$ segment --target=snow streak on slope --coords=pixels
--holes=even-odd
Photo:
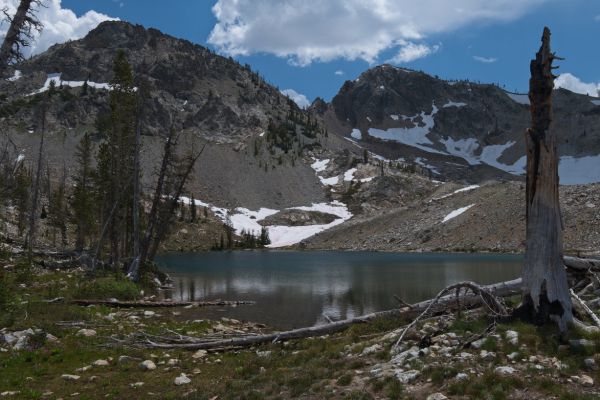
[[[471,204],[471,205],[455,210],[450,213],[443,219],[442,223],[445,223],[450,220],[462,214],[468,210],[476,204]]]
[[[507,92],[505,92],[507,96],[517,103],[525,105],[530,105],[530,101],[528,95],[529,94],[518,94]]]
[[[54,73],[52,74],[48,74],[46,80],[44,84],[41,88],[34,92],[29,94],[29,96],[45,92],[50,89],[51,82],[53,82],[57,88],[61,86],[78,87],[82,87],[86,81],[65,81],[61,80],[61,73]],[[93,87],[99,89],[103,89],[110,90],[112,86],[108,83],[99,83],[87,81],[88,87]]]

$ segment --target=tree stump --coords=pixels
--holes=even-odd
[[[546,26],[543,33],[541,48],[530,65],[531,75],[529,97],[531,104],[531,127],[526,133],[527,168],[526,187],[526,250],[523,274],[523,301],[517,313],[522,317],[535,323],[542,324],[551,320],[557,323],[561,333],[566,332],[568,323],[572,321],[572,307],[566,273],[562,255],[562,244],[563,230],[559,200],[558,158],[556,144],[556,133],[551,129],[552,117],[552,94],[555,77],[552,73],[552,62],[557,58],[550,50],[550,31]]]

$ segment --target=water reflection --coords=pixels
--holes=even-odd
[[[341,319],[395,307],[394,294],[409,302],[416,302],[433,296],[447,285],[464,280],[470,280],[485,284],[519,277],[522,260],[521,256],[501,255],[412,254],[363,252],[296,252],[259,251],[253,252],[195,253],[174,253],[162,255],[158,261],[176,282],[171,297],[176,300],[207,300],[214,299],[237,300],[253,300],[257,302],[256,306],[240,307],[225,311],[228,317],[265,323],[283,329],[327,322],[323,314],[333,319]],[[203,317],[219,317],[225,315],[223,310],[201,310]]]

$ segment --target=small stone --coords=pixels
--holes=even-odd
[[[91,376],[88,380],[89,382],[93,382],[99,379],[99,377],[94,375],[95,376]]]
[[[398,371],[395,373],[396,377],[402,384],[406,384],[414,380],[420,376],[420,372],[416,370],[405,371],[407,372]]]
[[[519,353],[517,352],[513,352],[506,356],[510,360],[515,360],[519,355]]]
[[[66,374],[64,374],[60,377],[64,380],[69,381],[75,381],[80,379],[80,376],[76,375]]]
[[[471,347],[475,349],[479,349],[485,344],[486,338],[482,338],[482,339],[477,340],[471,343]]]
[[[85,372],[91,369],[92,367],[93,366],[90,365],[86,366],[76,369],[76,372]]]
[[[271,351],[256,351],[256,353],[259,357],[263,358],[267,358],[270,357],[271,353]]]
[[[79,336],[90,337],[96,336],[97,332],[95,330],[89,329],[82,329],[77,332],[78,337]]]
[[[134,388],[138,388],[144,385],[144,382],[134,382],[136,383],[132,383],[131,382],[130,387]]]
[[[594,358],[586,358],[585,360],[584,358],[584,363],[585,367],[589,370],[596,370],[597,368],[596,362]]]
[[[191,383],[191,379],[186,376],[186,374],[182,373],[180,376],[175,378],[174,383],[175,385],[179,386]]]
[[[583,386],[589,387],[593,387],[594,385],[594,381],[590,376],[586,375],[583,375],[579,376],[572,376],[571,378],[573,381],[578,383]]]
[[[157,314],[153,311],[146,310],[145,312],[144,310],[144,316],[147,317],[151,317],[156,315]]]
[[[171,366],[175,366],[179,364],[180,360],[178,359],[170,359],[167,361],[167,365]]]
[[[157,368],[155,363],[151,360],[145,360],[139,364],[140,369],[141,369],[144,371],[151,371],[156,369]]]
[[[511,345],[518,345],[518,340],[519,336],[518,332],[511,330],[509,330],[505,332],[505,334],[507,339]]]
[[[456,380],[459,381],[467,380],[468,379],[468,375],[465,373],[458,373],[455,377]]]
[[[192,357],[194,359],[198,359],[206,357],[208,353],[207,352],[206,350],[199,350],[193,354]]]
[[[428,400],[446,400],[448,399],[444,394],[440,393],[435,393],[430,395],[425,399]]]
[[[4,397],[13,396],[20,394],[20,391],[5,391],[0,393],[0,397]]]
[[[364,348],[361,354],[364,356],[376,353],[384,349],[383,348],[380,344],[374,344],[374,345]]]
[[[46,340],[49,342],[57,342],[59,341],[57,337],[49,333],[47,333],[46,336]]]
[[[98,367],[104,366],[108,366],[110,365],[108,361],[106,360],[100,359],[93,362],[92,365]]]
[[[495,368],[495,372],[501,375],[511,375],[515,373],[516,371],[515,369],[509,366],[499,366]]]

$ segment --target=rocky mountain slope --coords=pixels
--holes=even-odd
[[[525,96],[507,93],[497,87],[466,82],[446,82],[422,73],[384,65],[367,71],[354,81],[347,81],[330,104],[318,98],[306,112],[247,66],[220,56],[201,46],[125,22],[104,22],[80,40],[52,46],[48,51],[16,66],[14,76],[0,81],[0,114],[1,144],[9,147],[16,162],[34,163],[41,131],[40,105],[42,97],[52,90],[48,106],[45,153],[52,174],[59,176],[64,165],[70,178],[73,174],[75,147],[85,133],[91,133],[96,147],[103,139],[109,115],[108,103],[113,59],[118,49],[125,49],[142,97],[142,159],[144,191],[151,191],[164,137],[171,127],[181,133],[181,152],[192,146],[208,144],[195,169],[186,196],[211,215],[195,225],[187,226],[184,221],[176,228],[167,249],[207,249],[216,242],[225,222],[231,223],[238,234],[268,228],[274,247],[293,245],[320,234],[306,243],[309,248],[360,248],[400,250],[474,248],[514,250],[519,243],[498,238],[487,231],[464,240],[460,234],[438,237],[435,223],[441,214],[429,203],[440,190],[459,188],[455,183],[480,182],[487,179],[519,181],[523,163],[523,133],[529,119]],[[600,120],[600,101],[561,90],[555,96],[556,119],[554,128],[563,131],[560,147],[563,183],[600,181]],[[490,184],[467,195],[486,198],[473,198],[469,205],[495,199],[512,202],[519,198],[516,182],[507,196],[503,184]],[[490,216],[512,221],[520,212]],[[440,188],[440,180],[449,182]]]
[[[312,105],[313,112],[323,115],[329,129],[388,159],[405,159],[426,167],[440,180],[461,180],[475,182],[487,179],[519,179],[525,165],[525,131],[530,123],[528,95],[509,93],[496,86],[465,81],[444,81],[421,72],[383,65],[368,70],[355,80],[346,82],[329,105],[319,99]],[[560,140],[558,144],[561,157],[561,182],[567,184],[600,182],[600,110],[600,100],[560,89],[555,91],[554,100],[555,115],[553,128],[558,132]]]

